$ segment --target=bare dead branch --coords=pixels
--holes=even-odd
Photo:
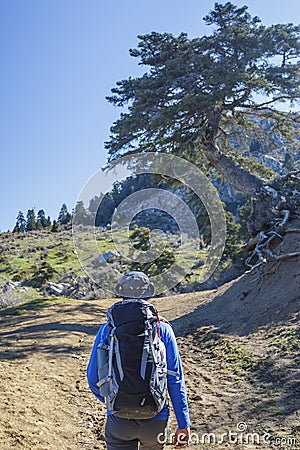
[[[278,261],[286,259],[300,257],[300,252],[294,252],[278,255],[273,254],[270,250],[270,252],[269,257]]]
[[[289,228],[285,230],[284,233],[284,234],[295,233],[300,233],[300,229],[294,228]]]
[[[283,96],[276,97],[266,102],[261,103],[256,105],[256,109],[258,109],[264,107],[265,105],[269,105],[274,103],[278,101],[285,100],[292,100],[296,99],[292,96],[282,95]]]
[[[283,210],[280,212],[283,217],[275,218],[275,224],[273,229],[267,232],[262,231],[246,244],[246,248],[252,248],[255,244],[255,249],[251,255],[246,261],[247,266],[251,267],[251,271],[272,260],[281,261],[286,259],[295,258],[300,256],[300,252],[292,252],[279,255],[274,254],[270,248],[270,244],[276,237],[282,240],[283,236],[276,230],[280,230],[283,234],[295,232],[296,233],[300,233],[300,229],[293,228],[287,229],[283,231],[282,229],[290,219],[291,214],[289,210]],[[255,258],[259,259],[257,263],[253,265],[251,261]]]
[[[282,221],[280,225],[283,226],[286,224],[290,217],[290,211],[288,210],[282,210],[281,212],[284,216]]]

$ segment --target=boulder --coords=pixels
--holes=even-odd
[[[109,263],[110,263],[114,262],[119,259],[121,255],[118,251],[112,250],[111,251],[105,252],[98,256],[97,261],[98,264],[103,265],[108,262]]]
[[[18,282],[14,282],[10,280],[8,280],[4,285],[2,288],[2,293],[9,292],[7,291],[15,290],[19,285],[20,287],[20,283]]]
[[[68,283],[58,283],[58,284],[50,282],[47,282],[46,286],[46,290],[50,292],[50,294],[58,296],[64,295],[64,292],[68,289],[69,289],[71,285]]]

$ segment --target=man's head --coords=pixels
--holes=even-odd
[[[154,285],[150,281],[147,275],[142,272],[136,271],[126,273],[117,283],[116,286],[116,294],[121,297],[126,298],[141,298],[145,299],[153,296],[155,292]]]

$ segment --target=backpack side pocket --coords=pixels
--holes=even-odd
[[[100,394],[100,395],[104,397],[108,397],[111,393],[113,389],[111,380],[109,376],[108,377],[109,368],[109,364],[107,363],[102,367],[98,367],[98,378],[99,380],[97,384],[99,388]]]
[[[99,388],[101,396],[106,397],[110,394],[112,389],[109,374],[108,348],[107,344],[100,343],[97,349],[98,376],[98,381],[97,385]]]

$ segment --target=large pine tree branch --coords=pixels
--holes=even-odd
[[[253,196],[257,193],[263,188],[264,184],[263,180],[242,167],[233,160],[232,157],[219,150],[219,148],[214,143],[210,143],[206,145],[206,155],[208,160],[229,183],[238,191],[243,193],[248,196]]]
[[[279,101],[294,101],[299,100],[299,95],[295,96],[287,95],[280,95],[282,96],[274,97],[273,99],[266,101],[262,103],[258,103],[254,105],[252,105],[252,108],[257,109],[265,108],[268,104],[269,105],[273,104]],[[244,104],[243,106],[245,106]]]
[[[264,183],[262,179],[256,175],[245,169],[235,162],[231,156],[226,154],[219,149],[215,142],[216,137],[220,129],[221,110],[215,109],[208,114],[207,128],[200,138],[200,142],[205,149],[205,153],[208,160],[229,183],[237,190],[248,196],[253,196],[257,193],[260,192],[264,185]]]

